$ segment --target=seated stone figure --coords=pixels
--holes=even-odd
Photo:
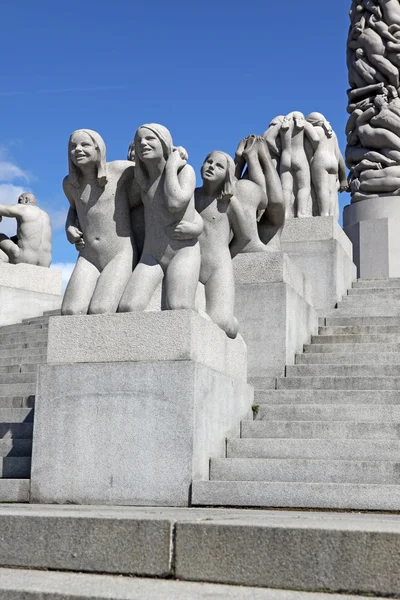
[[[37,206],[37,201],[35,196],[31,193],[24,193],[19,197],[17,205],[0,205],[0,221],[5,217],[15,218],[17,222],[17,234],[9,239],[5,234],[0,234],[0,260],[14,264],[24,263],[44,267],[49,267],[52,259],[51,253],[52,249],[52,234],[50,218],[48,214]]]
[[[236,338],[238,331],[238,322],[234,315],[235,286],[232,262],[231,258],[244,249],[252,239],[253,232],[251,215],[246,211],[242,201],[235,194],[235,165],[232,158],[224,152],[214,151],[206,157],[201,170],[203,182],[202,187],[196,189],[195,196],[196,209],[202,217],[204,222],[204,230],[200,236],[201,261],[200,280],[205,286],[206,306],[206,312],[215,323],[231,338]],[[252,181],[245,182],[251,186]],[[232,234],[233,238],[230,245]]]
[[[161,125],[152,123],[143,125],[137,130],[134,140],[135,170],[135,180],[138,186],[136,200],[133,205],[144,204],[144,216],[145,232],[143,252],[121,299],[119,312],[141,311],[146,309],[155,291],[164,278],[167,309],[194,309],[196,292],[200,267],[200,250],[198,238],[203,226],[201,218],[196,214],[194,201],[195,175],[193,168],[187,164],[187,152],[182,148],[174,148],[170,131]]]
[[[137,262],[137,252],[132,233],[131,222],[131,194],[134,178],[134,167],[130,161],[117,161],[106,163],[106,150],[104,142],[98,133],[87,129],[82,129],[74,132],[70,137],[68,147],[69,173],[63,184],[65,193],[70,203],[66,224],[67,239],[79,249],[79,256],[65,293],[62,306],[62,315],[112,313],[117,311],[120,299],[134,267]]]

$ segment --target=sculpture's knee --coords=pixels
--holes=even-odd
[[[239,325],[236,317],[232,316],[231,318],[211,314],[209,315],[214,323],[224,331],[229,338],[234,339],[236,338],[239,330]]]
[[[119,313],[130,312],[139,312],[144,311],[147,307],[147,303],[146,306],[143,302],[136,300],[138,301],[136,301],[132,299],[125,299],[123,298],[120,302],[118,307],[118,311]]]
[[[66,316],[80,315],[84,315],[87,314],[87,307],[84,307],[73,302],[68,302],[68,301],[62,303],[61,311],[61,315]]]

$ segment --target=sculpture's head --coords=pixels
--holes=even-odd
[[[319,126],[323,128],[327,137],[330,138],[333,136],[333,130],[329,122],[321,113],[315,112],[311,112],[305,120],[315,127]]]
[[[33,193],[27,192],[21,194],[18,199],[18,204],[20,204],[37,205],[37,201],[35,196]]]
[[[134,163],[135,165],[135,144],[134,139],[129,146],[127,154],[127,160]]]
[[[209,183],[216,187],[218,196],[218,199],[228,201],[233,196],[234,190],[234,185],[236,181],[235,176],[235,164],[231,156],[224,152],[220,151],[214,151],[209,154],[206,157],[201,168],[201,176],[203,180],[203,183]]]
[[[285,116],[283,115],[279,115],[272,119],[269,125],[269,127],[272,127],[276,125],[281,125],[283,122],[285,118]]]
[[[80,186],[80,182],[83,172],[88,165],[95,165],[97,169],[97,182],[99,186],[104,187],[107,181],[106,174],[106,150],[104,141],[98,133],[89,129],[80,129],[73,132],[69,138],[68,149],[68,153],[69,173],[68,178],[70,183],[76,187]]]
[[[359,59],[363,57],[364,55],[364,50],[362,48],[358,48],[355,53],[356,58]]]
[[[147,165],[151,163],[159,163],[163,161],[167,161],[174,148],[171,134],[167,128],[162,125],[154,123],[151,123],[140,126],[134,135],[135,169],[135,178],[142,189],[146,189],[148,185],[148,174]]]
[[[381,109],[387,106],[388,104],[388,95],[383,93],[379,94],[374,98],[374,105],[379,109]]]

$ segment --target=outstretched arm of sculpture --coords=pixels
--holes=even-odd
[[[165,177],[164,188],[168,209],[172,213],[176,213],[185,209],[193,196],[195,188],[195,173],[192,167],[188,165],[186,159],[182,158],[182,154],[179,150],[175,149],[170,155],[167,161],[165,169]]]
[[[4,217],[17,218],[21,217],[24,211],[24,209],[23,205],[15,204],[17,205],[1,205],[0,203],[0,216]]]
[[[178,223],[175,228],[172,237],[179,240],[186,240],[195,239],[200,236],[203,231],[204,227],[204,223],[202,218],[199,213],[195,210],[195,216],[193,222],[185,221],[183,220]]]
[[[231,228],[233,233],[233,237],[229,247],[232,259],[238,254],[248,245],[252,238],[251,217],[244,209],[236,196],[232,196],[229,202],[228,215]]]

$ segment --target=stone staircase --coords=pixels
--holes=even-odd
[[[51,311],[43,316],[25,320],[21,323],[0,327],[0,502],[28,502],[29,498],[33,420],[35,390],[36,392],[37,365],[46,360],[48,323],[49,315],[60,311]]]
[[[210,460],[210,481],[196,481],[193,486],[193,504],[205,506],[227,506],[386,510],[400,510],[400,279],[358,280],[335,310],[320,322],[319,333],[296,359],[296,365],[286,367],[286,376],[276,380],[274,389],[256,391],[255,421],[242,421],[241,439],[228,439],[226,458]]]

